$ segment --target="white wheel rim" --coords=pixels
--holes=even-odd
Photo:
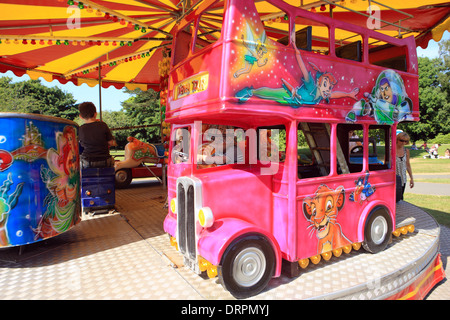
[[[117,181],[122,182],[126,181],[127,177],[127,173],[122,171],[121,172],[117,172],[116,175],[116,179]]]
[[[384,240],[386,236],[388,227],[387,222],[385,218],[381,216],[377,216],[374,220],[371,227],[371,237],[373,242],[377,245],[381,244]]]
[[[266,269],[266,261],[264,253],[258,248],[250,247],[252,248],[247,248],[241,251],[236,257],[233,264],[233,277],[236,282],[241,286],[245,287],[249,287],[255,285],[263,276]]]

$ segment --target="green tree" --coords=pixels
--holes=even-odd
[[[442,90],[446,92],[449,97],[450,97],[450,39],[449,39],[439,43],[439,53],[442,60],[444,66],[444,70],[438,74],[438,79],[442,87]]]
[[[449,99],[450,95],[450,88],[449,81],[450,77],[449,40],[440,45],[440,57],[432,59],[425,57],[419,57],[419,94],[420,116],[420,121],[413,123],[400,123],[399,128],[409,133],[413,141],[418,140],[428,140],[432,139],[439,134],[446,134],[450,132],[450,103]]]
[[[131,91],[127,89],[124,89],[125,92],[131,94],[132,96],[121,104],[122,108],[127,120],[126,126],[132,127],[133,126],[140,126],[145,125],[160,124],[160,114],[159,93],[151,89],[144,91],[138,89]],[[127,136],[132,136],[140,140],[151,143],[160,143],[160,127],[147,127],[146,128],[126,129]]]
[[[69,93],[64,92],[56,86],[49,88],[41,84],[40,80],[30,80],[12,83],[12,78],[3,76],[0,80],[0,111],[13,112],[20,112],[40,114],[64,118],[74,120],[78,115],[78,111],[74,97]]]
[[[120,110],[121,111],[103,111],[102,116],[102,120],[112,129],[117,128],[121,128],[129,126],[130,119],[127,116],[124,111]],[[123,149],[127,142],[127,138],[130,134],[129,135],[129,130],[112,130],[112,133],[117,143],[117,149]]]

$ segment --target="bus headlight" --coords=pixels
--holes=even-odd
[[[170,208],[173,214],[174,213],[176,216],[177,212],[177,200],[176,198],[172,198],[170,204]]]
[[[204,207],[200,209],[198,213],[198,220],[201,226],[205,228],[208,228],[212,226],[214,222],[214,217],[212,211],[209,207]]]

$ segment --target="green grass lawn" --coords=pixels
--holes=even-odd
[[[435,176],[435,179],[426,178],[426,179],[415,178],[415,182],[440,183],[449,184],[450,189],[450,179],[446,178],[439,178],[439,175],[450,175],[450,159],[424,159],[423,156],[427,154],[424,150],[410,150],[412,171],[413,171],[413,175],[426,174],[431,174]],[[441,224],[450,227],[450,196],[424,195],[411,194],[405,193],[405,201],[413,204],[427,212],[431,215]],[[444,144],[439,147],[439,155],[443,156],[447,148],[450,148],[450,144]]]
[[[413,170],[413,174],[450,174],[450,159],[437,159],[423,158],[423,156],[428,154],[423,150],[410,150],[411,161],[411,165]],[[440,146],[438,150],[439,156],[444,156],[445,151],[448,147],[450,150],[450,144],[445,144]]]
[[[450,196],[425,195],[411,194],[405,193],[404,200],[422,209],[428,213],[436,219],[438,223],[446,226],[450,228]]]
[[[110,152],[111,156],[112,156],[117,160],[124,160],[124,158],[125,150],[123,150],[111,149]]]

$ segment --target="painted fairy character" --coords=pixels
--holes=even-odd
[[[242,75],[250,73],[256,61],[257,67],[262,67],[267,64],[269,58],[263,56],[267,53],[267,49],[264,43],[265,41],[265,33],[263,33],[262,41],[257,39],[256,45],[250,44],[245,39],[243,34],[241,37],[244,45],[250,53],[245,55],[244,54],[245,66],[234,73],[233,76],[237,78]],[[250,30],[250,34],[252,34]]]
[[[337,83],[336,78],[329,72],[322,72],[318,67],[311,63],[309,63],[315,73],[314,77],[312,72],[307,70],[306,66],[301,56],[299,49],[294,45],[296,53],[296,60],[303,77],[300,85],[295,87],[288,83],[285,79],[281,79],[282,83],[282,88],[275,88],[263,87],[259,88],[247,87],[237,92],[235,96],[239,99],[240,102],[245,102],[253,96],[261,98],[275,101],[281,104],[288,104],[293,107],[297,107],[303,105],[315,105],[324,100],[328,103],[331,99],[344,98],[348,97],[357,100],[356,96],[359,92],[359,88],[355,88],[347,93],[332,90]]]
[[[411,112],[412,102],[407,96],[403,81],[399,74],[392,70],[384,70],[379,75],[371,93],[364,93],[365,98],[355,103],[351,111],[347,114],[346,119],[349,122],[356,122],[358,116],[371,116],[380,124],[391,124],[406,120],[412,120]]]

